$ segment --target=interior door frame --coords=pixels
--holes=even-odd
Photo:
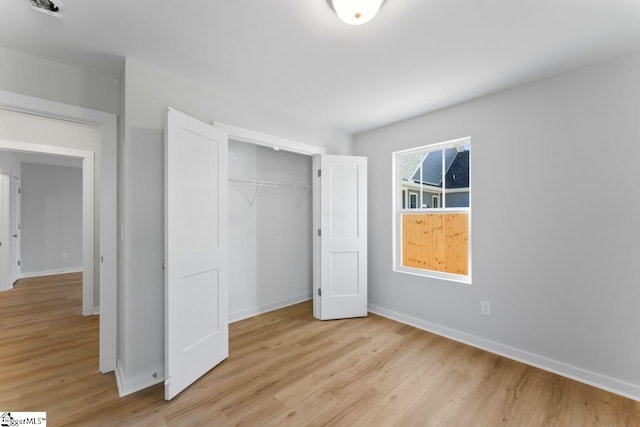
[[[312,157],[314,165],[312,168],[312,174],[315,174],[315,163],[318,156],[326,154],[326,148],[319,146],[300,142],[247,129],[224,123],[213,121],[215,127],[228,133],[228,139],[248,143],[278,150],[287,151]],[[320,263],[319,236],[313,231],[319,229],[320,217],[319,212],[320,202],[317,179],[312,179],[312,210],[313,214],[312,227],[309,231],[313,237],[313,284],[312,297],[314,301],[314,316],[319,308],[319,300],[316,300],[320,283]]]
[[[13,170],[11,173],[11,212],[12,220],[11,227],[13,255],[11,259],[12,267],[12,284],[21,277],[21,239],[22,237],[20,220],[21,218],[21,176],[20,178],[14,175]]]
[[[9,141],[0,139],[0,149],[20,152],[51,155],[56,155],[77,158],[82,160],[82,180],[83,230],[82,234],[83,260],[83,275],[82,304],[83,316],[98,314],[99,308],[95,306],[94,283],[95,256],[94,251],[95,238],[94,233],[95,204],[94,155],[92,151],[72,149],[31,143],[22,141]]]
[[[99,220],[100,244],[99,253],[92,253],[93,267],[99,271],[99,308],[96,303],[93,288],[88,292],[86,301],[83,294],[83,315],[100,314],[99,351],[99,372],[106,373],[115,370],[117,350],[117,238],[118,234],[117,215],[117,117],[113,114],[0,90],[0,108],[11,111],[58,120],[95,126],[99,129],[100,139],[99,149],[94,151],[77,150],[63,147],[42,145],[19,141],[5,141],[11,149],[49,154],[69,155],[83,158],[83,182],[88,172],[94,180],[94,158],[100,158],[99,201]],[[83,196],[87,196],[83,184]]]
[[[9,283],[9,287],[12,287],[13,279],[13,251],[14,253],[13,240],[11,237],[12,231],[12,215],[13,205],[11,201],[13,185],[12,184],[13,176],[11,172],[0,169],[0,238],[4,240],[0,242],[1,247],[0,250],[0,281],[3,283]]]

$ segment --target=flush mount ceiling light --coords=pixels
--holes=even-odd
[[[31,0],[31,6],[33,10],[52,16],[59,18],[62,18],[61,10],[63,6],[62,0]]]
[[[375,17],[382,5],[387,0],[327,0],[329,4],[334,10],[340,19],[344,22],[350,25],[360,25],[368,22]]]

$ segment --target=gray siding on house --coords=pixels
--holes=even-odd
[[[408,202],[406,206],[410,208],[410,194],[415,194],[417,197],[417,204],[415,209],[428,208],[433,208],[433,196],[439,196],[441,204],[441,196],[437,193],[428,192],[424,191],[422,192],[423,202],[423,206],[420,206],[420,191],[411,189],[407,191],[409,195],[408,198]],[[402,207],[405,208],[404,202]],[[440,207],[442,206],[437,206]]]
[[[462,192],[458,193],[452,193],[446,194],[446,208],[457,207],[469,207],[469,192]]]
[[[469,187],[469,175],[470,155],[470,151],[463,151],[458,153],[447,171],[445,181],[445,187],[449,189],[456,188],[456,189]]]

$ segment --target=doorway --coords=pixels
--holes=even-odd
[[[100,353],[99,370],[104,373],[114,371],[116,363],[116,282],[117,274],[116,239],[117,233],[116,156],[117,132],[115,115],[8,92],[0,91],[0,119],[2,126],[0,132],[0,149],[82,158],[83,174],[83,266],[85,276],[92,279],[93,284],[83,296],[83,315],[100,314]]]
[[[82,159],[78,158],[0,150],[0,172],[4,172],[11,184],[10,196],[2,205],[2,212],[9,221],[10,232],[3,231],[0,235],[5,236],[0,240],[10,253],[10,257],[1,258],[0,271],[9,271],[10,277],[2,277],[1,285],[2,289],[10,289],[18,279],[24,278],[83,271],[83,190]],[[89,277],[89,290],[93,278]],[[90,309],[95,310],[91,304]]]
[[[230,256],[229,275],[235,275],[241,286],[229,291],[229,306],[230,322],[236,321],[312,298],[312,288],[308,288],[305,282],[313,282],[312,211],[313,202],[310,178],[312,165],[312,156],[326,154],[324,148],[250,130],[215,121],[213,126],[228,133],[229,143],[229,170],[230,236],[239,236],[236,240],[230,238]],[[286,241],[294,242],[293,257],[301,263],[295,267],[293,275],[299,283],[291,280],[278,280],[289,271],[274,260],[278,257],[278,249],[268,249],[269,243],[279,245]],[[258,287],[258,282],[269,277],[276,288],[270,294]],[[247,250],[255,255],[250,268],[243,268],[242,253]],[[260,216],[254,204],[258,197],[264,199],[260,210],[268,215]],[[287,232],[287,218],[291,218],[292,229]],[[286,201],[284,210],[277,206],[278,201]],[[258,259],[257,253],[268,254]],[[293,253],[288,248],[283,255]]]

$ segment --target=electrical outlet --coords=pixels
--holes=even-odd
[[[67,259],[67,252],[63,252],[65,251],[61,252],[61,259]]]
[[[481,313],[482,315],[491,316],[491,303],[488,301],[481,301]]]

